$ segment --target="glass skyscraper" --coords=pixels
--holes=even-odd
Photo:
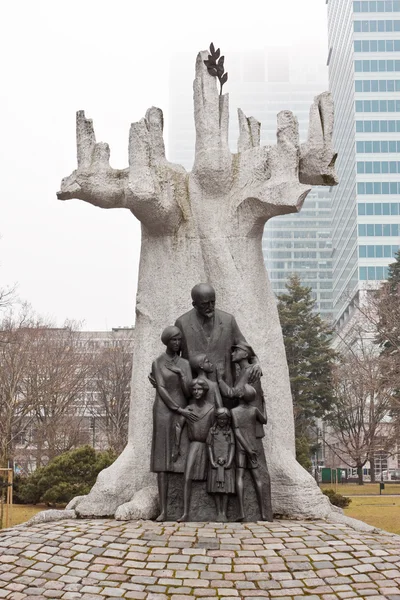
[[[328,86],[328,76],[325,57],[317,55],[314,47],[276,47],[258,51],[234,53],[228,51],[225,62],[229,77],[226,87],[230,97],[230,148],[235,152],[239,133],[236,109],[240,106],[247,116],[252,116],[261,122],[261,144],[276,144],[277,113],[282,110],[292,110],[298,119],[301,142],[306,140],[310,107],[316,95],[326,90]],[[303,284],[311,287],[317,310],[329,321],[332,317],[332,279],[330,221],[330,197],[329,188],[314,188],[308,196],[300,213],[272,218],[266,226],[263,241],[263,250],[267,269],[275,294],[285,291],[285,285],[291,273],[298,273]],[[168,151],[169,159],[184,165],[188,170],[193,165],[195,133],[193,120],[192,91],[187,79],[194,75],[193,58],[180,55],[172,64],[179,64],[179,70],[171,69],[170,125]]]
[[[332,216],[333,306],[335,321],[339,326],[345,323],[352,311],[352,304],[357,301],[360,290],[375,286],[387,276],[387,267],[400,245],[400,0],[355,1],[351,0],[326,0],[328,7],[329,52],[328,56],[330,87],[335,104],[334,146],[339,155],[336,164],[340,183],[332,192]]]

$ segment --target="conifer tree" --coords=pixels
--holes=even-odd
[[[332,368],[335,357],[335,353],[330,347],[332,333],[329,327],[314,310],[315,302],[311,295],[311,288],[302,286],[300,278],[294,273],[286,284],[287,292],[279,296],[278,308],[288,363],[294,409],[296,439],[301,440],[302,454],[304,454],[304,438],[312,439],[315,419],[323,416],[329,409],[333,400],[332,377]]]
[[[376,321],[377,321],[375,342],[380,346],[381,354],[381,368],[382,376],[386,384],[391,386],[392,390],[392,415],[400,425],[400,249],[395,255],[395,261],[388,266],[388,279],[384,282],[376,293],[374,299],[374,306],[377,314]]]
[[[378,290],[375,298],[378,316],[377,332],[376,341],[380,346],[383,354],[388,355],[400,354],[400,325],[399,321],[400,315],[400,249],[395,255],[395,261],[388,266],[388,276],[387,281],[383,283],[380,289]]]

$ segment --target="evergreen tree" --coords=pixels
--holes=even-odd
[[[373,303],[376,313],[376,331],[375,342],[380,346],[381,354],[381,367],[382,377],[386,384],[392,387],[392,417],[400,424],[400,249],[395,255],[395,261],[388,266],[388,279],[381,286],[375,295]]]
[[[279,296],[278,308],[286,352],[293,400],[296,438],[302,442],[296,445],[303,450],[298,455],[298,459],[305,467],[304,460],[299,460],[304,453],[304,438],[308,439],[313,438],[312,431],[315,419],[323,416],[329,408],[333,400],[332,377],[332,368],[335,357],[335,353],[330,347],[332,333],[329,327],[314,310],[315,302],[311,295],[311,288],[302,286],[299,276],[293,274],[286,285],[287,292]]]
[[[111,451],[97,452],[90,446],[86,445],[66,452],[56,457],[45,466],[39,468],[28,476],[19,480],[14,494],[20,502],[36,504],[42,502],[49,505],[66,504],[75,496],[88,494],[95,482],[99,472],[113,463],[116,457]]]
[[[376,294],[375,303],[377,308],[378,318],[376,342],[380,345],[383,354],[391,355],[400,353],[400,326],[399,322],[400,312],[400,249],[395,255],[395,261],[388,266],[388,277],[386,282],[384,282]]]

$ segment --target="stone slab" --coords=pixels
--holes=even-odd
[[[22,526],[0,532],[0,598],[11,600],[48,599],[95,600],[105,598],[136,598],[146,600],[209,598],[261,599],[272,598],[327,600],[343,598],[374,598],[382,600],[400,598],[400,537],[384,532],[360,532],[346,525],[324,521],[279,520],[274,522],[230,523],[157,523],[150,521],[80,520],[76,519]],[[337,559],[337,553],[347,553],[351,558],[355,573],[348,571],[345,575]],[[62,569],[56,566],[56,557],[66,557]],[[319,568],[322,559],[334,566],[324,570]],[[92,549],[101,547],[105,550],[101,556],[91,553]],[[54,565],[45,571],[41,568],[46,561]],[[79,559],[79,572],[75,566]]]

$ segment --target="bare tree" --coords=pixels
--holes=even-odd
[[[101,349],[94,357],[94,364],[92,388],[95,397],[91,405],[90,410],[98,428],[106,439],[108,447],[117,454],[121,453],[127,442],[130,396],[130,384],[132,372],[132,347],[130,339],[120,339],[112,341],[110,346]]]
[[[357,344],[352,344],[345,353],[341,355],[333,374],[335,400],[326,419],[331,428],[332,438],[337,441],[335,445],[335,452],[344,464],[357,468],[359,483],[363,483],[362,469],[368,460],[374,462],[374,457],[377,452],[391,452],[395,448],[398,435],[397,422],[391,417],[393,388],[382,372],[382,360],[377,351],[376,346],[359,336]]]
[[[86,408],[85,394],[87,382],[91,377],[92,363],[90,355],[86,352],[76,332],[77,328],[76,324],[67,322],[62,328],[44,327],[38,328],[30,347],[29,367],[26,373],[24,384],[25,395],[31,402],[34,426],[34,444],[36,448],[36,462],[38,467],[45,459],[50,460],[59,454],[88,441],[88,434],[84,424]]]
[[[5,465],[14,456],[14,450],[17,440],[20,441],[32,420],[32,412],[33,408],[32,399],[25,392],[25,379],[29,366],[32,338],[39,324],[28,307],[24,305],[19,315],[11,312],[0,323],[0,465]]]

